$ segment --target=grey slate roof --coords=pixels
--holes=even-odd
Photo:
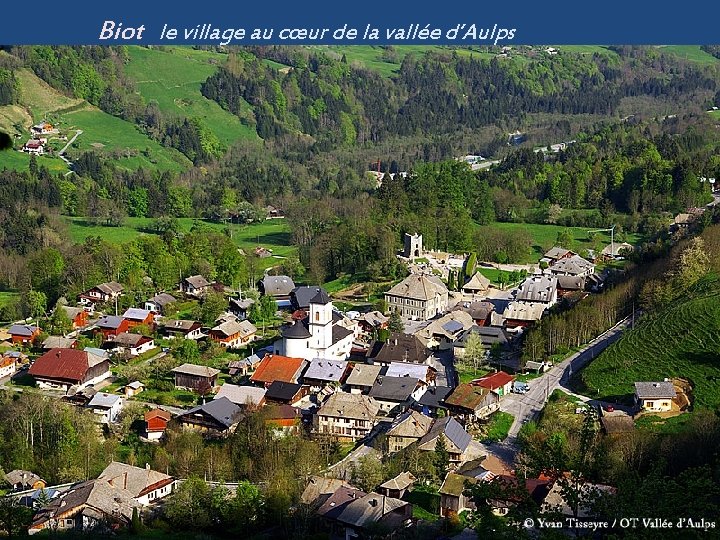
[[[122,285],[116,282],[112,281],[113,282],[108,282],[97,285],[96,288],[106,294],[111,295],[115,295],[121,293],[124,289]]]
[[[388,514],[400,508],[409,504],[402,500],[385,496],[373,492],[361,498],[351,502],[347,505],[337,519],[339,521],[355,527],[363,528],[376,523]]]
[[[257,332],[257,328],[250,321],[246,320],[239,322],[236,320],[228,320],[212,328],[212,331],[221,333],[228,337],[238,333],[243,339]]]
[[[368,394],[373,398],[385,401],[392,401],[403,402],[409,399],[411,394],[416,388],[420,379],[408,377],[394,377],[380,376]]]
[[[169,304],[177,300],[171,295],[167,293],[160,293],[149,299],[148,302],[151,302],[161,307],[164,307]]]
[[[410,472],[405,471],[400,473],[393,478],[380,485],[380,488],[391,490],[404,490],[413,485],[416,479]]]
[[[560,275],[557,279],[557,286],[562,289],[569,290],[583,290],[585,286],[585,278],[580,276],[570,275]]]
[[[376,342],[373,346],[373,351],[377,345],[378,349],[372,358],[377,362],[383,363],[398,362],[403,362],[424,363],[432,355],[429,351],[418,337],[413,335],[398,333],[392,333],[385,343]]]
[[[419,440],[420,447],[429,443],[432,448],[423,448],[425,449],[434,450],[434,445],[437,437],[443,434],[455,449],[461,453],[467,448],[472,438],[458,422],[453,417],[449,417],[439,418],[435,420],[429,432]],[[452,449],[449,446],[448,450]]]
[[[415,378],[427,382],[428,376],[428,370],[432,368],[425,364],[415,364],[400,362],[392,362],[387,368],[386,372],[384,373],[384,377],[408,377]]]
[[[76,341],[76,340],[72,338],[68,338],[60,336],[50,336],[42,342],[42,346],[44,349],[61,348],[71,348]]]
[[[364,420],[373,420],[379,410],[379,406],[375,399],[369,396],[358,394],[350,394],[341,392],[337,392],[330,395],[318,410],[317,414],[331,417]]]
[[[151,312],[147,310],[138,308],[128,308],[125,312],[122,317],[125,319],[129,319],[141,321],[145,320]]]
[[[29,488],[36,482],[40,481],[44,482],[44,480],[34,473],[29,471],[23,470],[13,470],[4,475],[7,482],[14,486],[20,484]]]
[[[325,305],[331,302],[331,300],[327,292],[323,288],[319,288],[314,296],[311,298],[310,303],[313,304],[318,304]]]
[[[258,405],[266,395],[266,389],[252,386],[242,386],[226,383],[220,387],[215,399],[217,399],[225,397],[235,404],[240,406],[251,405]]]
[[[281,335],[286,338],[295,339],[306,339],[311,337],[307,324],[307,319],[303,320],[281,326]]]
[[[358,363],[354,367],[347,379],[345,384],[356,386],[372,387],[374,384],[383,366],[376,364],[362,364]]]
[[[339,382],[342,377],[345,373],[348,367],[348,362],[339,360],[333,360],[321,358],[313,358],[310,362],[303,376],[306,379],[334,382]]]
[[[559,259],[565,256],[569,253],[573,253],[571,251],[561,247],[555,246],[543,255],[545,257],[551,259]]]
[[[122,399],[123,396],[101,392],[96,393],[88,404],[89,407],[110,408],[115,405],[118,401]]]
[[[205,278],[201,275],[188,276],[184,281],[191,285],[197,289],[201,289],[209,286],[210,282]]]
[[[271,296],[288,296],[295,287],[293,280],[288,276],[277,276],[265,275],[262,281],[262,286],[264,294]]]
[[[98,478],[107,480],[112,486],[124,489],[128,491],[135,497],[139,497],[147,493],[149,487],[154,488],[169,484],[173,481],[172,477],[166,474],[147,468],[142,468],[119,462],[113,461],[105,468]]]
[[[270,384],[266,391],[265,395],[266,399],[276,401],[290,401],[296,396],[303,386],[298,383],[293,383],[276,380]]]
[[[36,331],[40,328],[32,325],[18,324],[13,324],[8,331],[9,334],[14,335],[29,337]]]
[[[557,278],[554,276],[549,276],[543,275],[539,276],[535,275],[527,278],[521,285],[516,294],[516,300],[530,302],[541,302],[545,303],[550,301],[553,293],[557,286]]]
[[[112,342],[120,346],[125,347],[134,347],[138,345],[141,341],[146,340],[151,340],[151,338],[144,336],[140,334],[136,334],[127,332],[122,332],[115,337]]]
[[[385,293],[387,295],[426,301],[433,298],[437,295],[443,295],[448,293],[448,289],[441,280],[434,276],[413,274],[409,276]]]
[[[203,405],[194,408],[188,411],[185,415],[191,415],[200,412],[204,412],[221,424],[229,428],[237,422],[241,412],[240,408],[226,397],[222,397],[213,400]]]
[[[118,328],[124,319],[122,317],[111,315],[105,315],[98,320],[97,325],[101,328],[114,329]]]
[[[196,376],[207,377],[212,377],[217,375],[221,372],[219,370],[205,366],[198,365],[187,363],[180,366],[170,370],[175,373],[187,374]]]
[[[635,385],[636,394],[639,399],[671,399],[676,397],[677,393],[672,383],[668,381],[661,382],[636,382]]]
[[[355,333],[351,330],[338,324],[334,324],[332,328],[332,345],[351,335]]]
[[[487,290],[491,284],[490,280],[480,272],[476,272],[462,287],[462,289],[467,290]]]
[[[446,397],[451,393],[453,389],[449,387],[439,386],[431,386],[421,397],[418,402],[420,405],[432,408],[438,408],[436,407],[444,408],[445,406],[443,402]]]
[[[572,257],[559,260],[549,267],[549,268],[552,273],[572,275],[577,275],[587,273],[594,269],[594,264],[581,257],[578,255],[573,255]]]
[[[418,439],[427,434],[432,424],[433,420],[417,411],[410,410],[397,417],[387,433],[388,436],[403,437],[410,437]]]

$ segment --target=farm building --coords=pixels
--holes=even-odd
[[[72,349],[52,349],[35,360],[28,373],[34,377],[39,388],[58,388],[67,391],[73,386],[81,388],[90,385],[96,384],[111,376],[109,360],[84,351]]]
[[[217,386],[217,377],[220,371],[213,368],[187,363],[182,365],[171,370],[174,374],[175,382],[175,387],[198,391],[210,391]]]

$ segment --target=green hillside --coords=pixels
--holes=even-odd
[[[702,292],[689,299],[674,303],[628,332],[595,360],[580,375],[587,394],[598,398],[612,400],[624,396],[628,399],[634,390],[633,383],[637,381],[660,381],[667,377],[678,377],[689,379],[694,385],[695,405],[713,408],[720,406],[720,394],[718,387],[720,376],[720,279],[714,276],[703,281]]]
[[[660,48],[665,52],[679,57],[689,61],[703,65],[715,65],[719,63],[720,59],[717,58],[702,50],[699,45],[667,45]]]
[[[219,104],[202,96],[200,89],[201,84],[225,62],[227,55],[208,51],[195,50],[188,47],[169,47],[161,49],[151,49],[139,47],[127,47],[130,61],[125,67],[125,72],[134,82],[140,94],[146,103],[155,101],[162,112],[173,115],[200,119],[226,146],[241,138],[258,138],[253,127],[242,124],[237,116],[221,108]]]

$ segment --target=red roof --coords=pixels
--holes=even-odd
[[[72,349],[58,348],[54,348],[36,359],[29,371],[29,374],[36,377],[54,379],[60,379],[79,382],[83,381],[90,367],[89,356],[88,352]]]
[[[149,411],[144,414],[144,418],[146,422],[154,418],[161,418],[168,422],[171,418],[171,414],[169,412],[159,409],[154,409]]]
[[[268,354],[260,363],[251,378],[253,382],[271,383],[277,381],[294,383],[298,380],[296,376],[305,362],[303,358],[295,358],[278,355],[272,355]]]
[[[514,377],[503,371],[500,371],[473,381],[471,384],[492,390],[500,388],[513,381]]]

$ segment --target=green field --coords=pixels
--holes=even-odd
[[[483,442],[499,442],[507,438],[509,431],[514,421],[514,416],[508,413],[500,411],[496,411],[490,418],[490,421],[484,430],[484,434],[482,438]]]
[[[717,388],[720,378],[720,302],[719,279],[715,278],[704,282],[704,293],[692,299],[674,303],[628,332],[595,360],[579,375],[584,393],[590,396],[611,401],[618,399],[628,401],[634,390],[633,383],[639,381],[661,381],[665,378],[678,377],[690,380],[694,387],[695,405],[716,409],[720,404],[720,393]]]
[[[712,110],[707,113],[712,117],[717,120],[720,120],[720,110]]]
[[[15,170],[26,170],[30,162],[30,155],[25,153],[13,150],[8,150],[4,151],[0,151],[0,170],[4,168]],[[67,164],[58,158],[54,158],[47,156],[40,156],[37,161],[39,165],[43,166],[54,173],[67,171]]]
[[[295,247],[291,245],[289,228],[285,220],[277,219],[248,225],[224,224],[190,218],[178,218],[181,231],[189,232],[194,224],[200,222],[203,226],[219,232],[224,232],[228,227],[235,243],[249,255],[255,247],[259,245],[272,250],[274,256],[265,258],[257,259],[259,267],[264,269],[281,263],[283,258],[298,255]],[[146,230],[152,222],[152,218],[127,218],[121,227],[109,227],[88,224],[85,218],[69,217],[68,222],[69,235],[74,242],[81,243],[89,236],[99,236],[112,243],[121,243],[129,241],[143,234],[153,234]]]
[[[660,47],[662,51],[669,53],[689,61],[704,65],[716,65],[720,60],[708,53],[702,50],[699,45],[669,45]]]
[[[133,46],[128,48],[130,61],[125,68],[125,72],[134,82],[145,103],[155,101],[162,112],[173,115],[200,119],[226,146],[241,138],[258,138],[254,127],[242,124],[237,116],[221,108],[219,104],[204,97],[200,91],[201,83],[216,72],[219,66],[225,62],[227,55],[208,51],[195,50],[188,47],[169,47],[161,49],[151,49]],[[248,111],[251,105],[247,104]]]

